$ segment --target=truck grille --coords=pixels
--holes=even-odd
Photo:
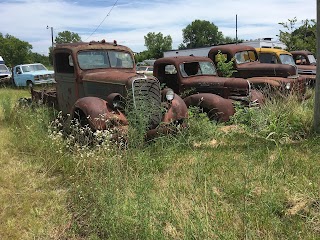
[[[147,125],[148,128],[152,128],[158,125],[161,121],[162,116],[161,111],[161,93],[160,84],[158,80],[153,78],[147,79],[149,78],[140,78],[133,80],[132,84],[133,94],[133,102],[135,110],[140,113],[142,117],[146,118],[148,122]]]

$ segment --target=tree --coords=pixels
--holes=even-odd
[[[27,63],[31,63],[33,59],[31,53],[32,45],[13,36],[8,34],[4,36],[0,33],[0,54],[4,59],[7,65],[9,66],[13,66],[19,64]]]
[[[301,21],[301,25],[300,27],[296,27],[297,22],[297,18],[296,17],[292,19],[288,19],[288,22],[283,22],[279,23],[284,29],[285,27],[285,31],[280,30],[279,36],[279,40],[284,43],[287,47],[287,50],[290,51],[297,50],[301,50],[305,49],[310,51],[314,53],[315,55],[316,51],[316,23],[315,19],[307,20],[309,19],[303,20]]]
[[[81,37],[76,33],[68,31],[62,31],[64,32],[59,32],[56,38],[55,37],[55,42],[59,44],[62,43],[66,43],[81,42]]]
[[[166,51],[171,50],[172,48],[172,39],[170,35],[164,37],[162,33],[149,32],[146,36],[144,36],[145,41],[145,45],[147,48],[148,53],[149,51],[149,56],[152,58],[159,58],[163,57],[163,52]]]
[[[194,20],[191,24],[187,25],[187,27],[182,30],[183,34],[183,40],[184,46],[180,45],[179,48],[185,47],[187,48],[191,48],[209,46],[223,42],[223,35],[219,30],[218,32],[218,28],[216,25],[205,20]]]
[[[151,58],[149,51],[146,50],[141,52],[139,53],[138,53],[134,56],[135,58],[136,63],[141,62],[142,62],[147,59]]]

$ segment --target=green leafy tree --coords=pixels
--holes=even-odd
[[[59,32],[55,39],[55,41],[57,44],[66,43],[80,42],[82,41],[80,36],[76,33],[68,31],[62,31],[64,32]]]
[[[194,20],[191,24],[187,25],[187,27],[182,30],[183,34],[183,39],[184,47],[188,48],[192,48],[208,46],[221,43],[223,40],[223,34],[219,31],[217,26],[216,25],[205,20]],[[180,47],[182,47],[181,44]]]
[[[149,51],[149,56],[152,58],[159,58],[163,57],[163,52],[166,51],[171,50],[172,48],[172,39],[170,35],[166,36],[162,36],[164,35],[160,32],[156,34],[155,32],[150,32],[145,36],[144,37],[145,41],[145,45],[147,48],[148,53]]]
[[[307,20],[309,19],[303,20],[301,21],[301,25],[298,27],[296,26],[298,21],[296,17],[292,19],[288,19],[288,22],[284,22],[278,23],[286,30],[280,30],[279,36],[279,40],[284,43],[287,47],[288,52],[289,51],[298,50],[308,50],[314,53],[315,55],[316,51],[316,23],[315,19]]]
[[[151,58],[151,56],[149,52],[150,51],[144,50],[146,51],[141,51],[143,52],[138,53],[134,56],[135,58],[136,63],[141,62],[142,62],[147,59]]]
[[[50,66],[49,57],[38,53],[33,53],[32,51],[31,56],[32,62],[37,63],[41,63],[45,65],[46,66]]]
[[[8,34],[4,36],[0,33],[0,54],[4,59],[5,60],[7,65],[9,66],[13,66],[18,64],[27,63],[31,63],[32,61],[32,57],[31,53],[32,45],[29,43],[21,40],[13,36]]]

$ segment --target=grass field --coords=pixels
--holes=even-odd
[[[195,111],[190,111],[189,128],[173,136],[164,136],[144,145],[122,150],[107,142],[101,143],[94,147],[79,146],[50,127],[57,114],[45,108],[15,107],[16,98],[29,95],[25,90],[0,89],[1,126],[0,195],[0,222],[0,239],[318,239],[320,232],[319,172],[320,168],[320,137],[312,134],[313,99],[300,102],[293,97],[267,103],[263,109],[239,109],[233,120],[225,125],[211,122],[202,114]]]

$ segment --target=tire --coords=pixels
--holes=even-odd
[[[32,87],[33,89],[34,85],[32,81],[28,80],[26,83],[27,88],[31,89]]]

